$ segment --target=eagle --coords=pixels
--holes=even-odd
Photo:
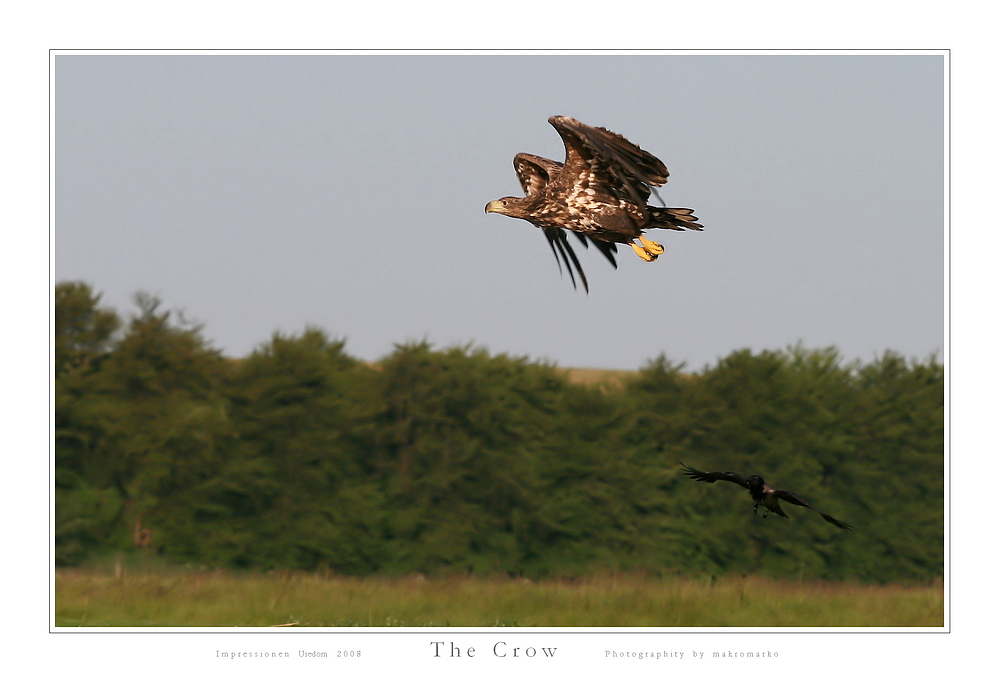
[[[485,213],[498,213],[525,220],[542,229],[561,271],[564,263],[575,289],[574,267],[585,289],[589,293],[588,281],[566,236],[567,231],[571,232],[587,247],[592,242],[616,269],[617,243],[629,244],[641,259],[649,263],[664,252],[664,246],[645,237],[644,231],[658,228],[676,230],[702,230],[692,209],[654,206],[646,204],[652,191],[660,200],[655,188],[666,183],[669,173],[662,161],[618,134],[604,128],[589,126],[567,116],[554,116],[547,119],[564,141],[566,156],[564,164],[524,152],[514,156],[514,168],[526,196],[520,197],[509,196],[488,202]]]
[[[746,476],[733,472],[705,472],[694,469],[681,463],[683,474],[697,481],[712,483],[719,480],[729,481],[748,489],[754,503],[753,510],[755,515],[760,504],[766,508],[763,514],[765,519],[770,511],[787,518],[787,514],[781,509],[779,500],[783,500],[794,505],[803,506],[813,510],[819,514],[828,522],[844,530],[851,530],[853,527],[813,507],[798,494],[788,491],[776,489],[765,483],[764,479],[757,475]]]

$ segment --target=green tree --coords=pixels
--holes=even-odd
[[[855,578],[880,581],[939,576],[943,566],[939,540],[943,517],[940,468],[943,455],[943,376],[939,365],[911,366],[891,355],[873,365],[843,364],[835,349],[808,350],[796,346],[785,352],[735,352],[698,375],[684,377],[661,358],[645,369],[630,389],[645,408],[642,443],[674,462],[682,460],[698,468],[762,474],[773,485],[797,490],[818,507],[855,524],[855,531],[847,535],[800,508],[785,506],[795,524],[771,517],[766,524],[750,516],[747,492],[727,484],[695,485],[675,471],[675,482],[663,488],[675,501],[677,543],[672,549],[682,566],[714,574],[756,572],[787,577]]]
[[[117,313],[110,309],[99,308],[100,295],[95,295],[88,284],[81,282],[63,282],[56,285],[54,296],[54,363],[56,376],[60,377],[68,372],[83,372],[93,369],[94,365],[107,355],[112,345],[115,333],[119,330],[121,323]]]
[[[87,283],[80,282],[57,283],[54,294],[54,363],[55,519],[55,559],[58,564],[75,564],[106,542],[109,529],[120,510],[120,501],[114,492],[94,485],[84,477],[83,464],[92,458],[101,431],[93,419],[90,401],[96,390],[98,371],[111,350],[121,321],[113,310],[99,307],[100,298]]]
[[[383,507],[380,491],[371,476],[371,409],[367,395],[374,372],[343,353],[344,341],[331,341],[321,330],[310,329],[298,336],[277,335],[237,364],[225,391],[232,405],[232,422],[239,435],[227,454],[225,465],[177,500],[176,518],[186,523],[178,527],[173,551],[188,558],[222,566],[313,568],[324,566],[345,573],[370,573],[382,563],[381,552]],[[184,532],[192,527],[202,530],[197,536]]]
[[[485,350],[460,347],[435,352],[426,342],[397,346],[394,353],[380,361],[379,387],[382,410],[378,417],[378,464],[391,512],[391,536],[396,568],[423,571],[516,572],[522,563],[523,542],[538,504],[538,452],[559,409],[559,396],[566,382],[553,368],[502,355],[491,357]]]
[[[910,579],[943,575],[944,545],[944,368],[933,356],[925,362],[907,361],[898,354],[889,352],[858,371],[860,394],[857,406],[858,419],[854,430],[857,446],[851,466],[852,490],[857,492],[855,504],[867,527],[866,548],[856,556],[859,574],[868,579]]]
[[[343,573],[460,572],[563,576],[610,570],[718,574],[751,572],[787,578],[926,580],[943,574],[944,369],[936,359],[916,363],[889,352],[869,364],[844,363],[835,349],[736,352],[699,372],[687,372],[661,355],[623,385],[588,386],[571,382],[557,367],[467,346],[436,350],[427,342],[402,344],[373,366],[347,356],[344,343],[312,328],[298,335],[277,334],[243,360],[226,360],[202,338],[201,329],[142,294],[126,329],[85,283],[60,283],[56,289],[55,390],[55,561],[74,565],[97,553],[141,546],[175,560],[220,567],[330,569]],[[762,474],[771,484],[797,490],[818,507],[856,526],[848,534],[801,507],[785,506],[792,519],[753,517],[747,492],[729,484],[702,485],[679,475],[680,460],[696,467]]]
[[[136,547],[163,548],[157,525],[169,521],[157,515],[163,501],[209,475],[219,465],[221,443],[233,433],[219,387],[227,367],[219,352],[206,346],[198,327],[184,322],[173,324],[171,312],[159,312],[160,301],[150,296],[137,295],[139,313],[132,318],[125,333],[102,359],[100,367],[69,383],[68,378],[56,401],[57,525],[63,513],[72,514],[73,528],[86,527],[78,510],[90,510],[88,519],[98,528],[104,547]],[[76,489],[90,507],[66,497]],[[73,551],[66,559],[79,559],[79,552]],[[66,495],[58,495],[59,488],[66,488]],[[57,540],[66,540],[57,530]]]

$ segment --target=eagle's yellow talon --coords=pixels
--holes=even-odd
[[[655,257],[665,252],[664,247],[660,244],[651,240],[647,239],[644,235],[640,235],[639,238],[644,249]]]
[[[652,262],[658,257],[659,253],[652,253],[644,248],[634,243],[630,242],[629,244],[640,258],[647,262]]]

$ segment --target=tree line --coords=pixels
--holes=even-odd
[[[842,361],[836,349],[739,350],[698,372],[688,372],[661,355],[622,383],[597,385],[574,382],[557,366],[468,346],[438,349],[426,342],[404,343],[372,365],[347,355],[344,342],[311,327],[300,334],[275,334],[244,359],[228,359],[206,342],[198,329],[148,295],[137,296],[137,311],[124,321],[84,282],[62,282],[55,290],[54,397],[55,562],[74,566],[116,553],[139,552],[198,567],[325,569],[345,574],[464,573],[548,577],[619,571],[718,576],[729,573],[884,582],[932,580],[944,574],[944,371],[937,359],[908,360],[890,351],[868,363]],[[807,509],[788,506],[791,519],[754,517],[748,492],[726,482],[707,485],[680,476],[680,460],[699,469],[757,473],[776,486],[795,490],[816,506],[854,525],[854,532],[841,531]]]

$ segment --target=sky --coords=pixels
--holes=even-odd
[[[945,59],[940,55],[659,55],[642,56],[59,55],[55,61],[55,281],[84,280],[123,316],[135,312],[134,294],[144,290],[203,326],[203,336],[229,356],[244,356],[278,332],[290,334],[315,325],[346,341],[347,353],[371,362],[391,352],[395,344],[426,339],[439,348],[467,344],[569,367],[638,368],[661,354],[697,370],[735,351],[836,346],[846,360],[870,361],[888,350],[921,359],[945,348]],[[615,271],[595,249],[576,248],[590,283],[589,295],[561,274],[540,230],[526,222],[483,212],[487,201],[521,192],[511,161],[518,151],[563,160],[563,143],[545,119],[558,113],[619,132],[663,160],[672,174],[659,194],[668,206],[693,208],[706,228],[701,232],[653,232],[667,252],[651,264],[624,248]]]

